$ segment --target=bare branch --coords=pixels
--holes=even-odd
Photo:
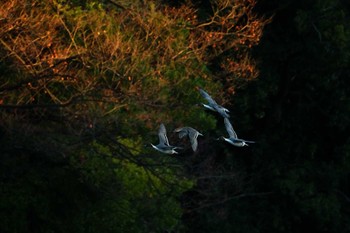
[[[214,201],[210,201],[206,203],[203,203],[198,207],[190,209],[187,210],[188,213],[197,211],[205,208],[209,208],[215,206],[221,205],[225,203],[230,201],[248,197],[262,197],[266,196],[271,195],[274,193],[272,192],[262,192],[258,193],[244,193],[229,197],[226,197],[219,200]]]

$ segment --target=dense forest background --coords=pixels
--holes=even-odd
[[[350,117],[350,65],[350,3],[344,0],[271,0],[153,1],[3,0],[0,6],[0,232],[240,232],[245,233],[268,232],[350,232]],[[240,137],[258,142],[248,147],[239,148],[215,139],[227,134],[221,116],[205,110],[200,104],[205,102],[197,89],[201,87],[208,91],[216,101],[229,109],[233,126]],[[184,147],[178,155],[161,154],[149,145],[158,141],[157,133],[160,123],[165,123],[170,143]],[[180,139],[171,131],[180,126],[192,126],[205,135],[199,139],[199,150],[193,153],[187,140]]]

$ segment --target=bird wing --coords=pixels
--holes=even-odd
[[[197,131],[193,129],[193,130],[190,131],[189,134],[190,141],[193,151],[196,151],[197,149],[198,143],[197,138],[199,134],[198,131]]]
[[[199,90],[203,98],[205,98],[208,102],[208,103],[213,105],[217,105],[216,101],[212,99],[212,98],[207,92],[202,89]]]
[[[185,131],[180,131],[179,134],[179,138],[182,138],[187,135],[187,132]]]
[[[160,126],[158,133],[159,139],[159,143],[162,144],[169,146],[169,142],[166,134],[166,129],[163,123]]]
[[[237,139],[237,135],[232,126],[228,118],[224,118],[224,123],[227,131],[230,137]]]

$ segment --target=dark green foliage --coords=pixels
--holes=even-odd
[[[207,208],[197,212],[195,220],[190,222],[194,229],[199,228],[198,232],[350,232],[349,215],[349,169],[350,91],[349,66],[350,44],[350,8],[346,1],[287,1],[259,1],[259,12],[274,14],[272,23],[266,27],[264,36],[259,46],[255,50],[254,57],[259,59],[260,77],[237,91],[232,101],[232,121],[236,123],[237,133],[245,137],[251,137],[259,142],[252,148],[242,151],[234,149],[227,152],[232,158],[225,161],[231,164],[241,164],[237,171],[246,172],[247,191],[258,195],[230,201],[216,207]],[[207,222],[210,228],[202,227],[201,221]],[[219,214],[220,210],[226,214],[224,218]],[[231,192],[237,190],[231,187]]]
[[[223,26],[219,21],[226,18],[227,9],[220,13],[222,17],[206,25],[220,3],[213,1],[215,8],[209,8],[209,1],[193,1],[187,5],[154,1],[60,1],[50,5],[33,1],[36,8],[14,11],[0,20],[1,57],[0,66],[0,232],[7,232],[234,232],[241,233],[350,232],[349,214],[350,196],[350,98],[349,67],[350,45],[350,4],[339,0],[297,1],[287,0],[259,1],[256,10],[262,15],[273,15],[273,20],[266,28],[263,39],[259,41],[263,23],[254,31],[241,31],[242,40],[230,32],[221,38],[222,30],[233,30],[234,18],[229,18]],[[192,153],[186,146],[180,155],[170,156],[155,152],[148,144],[158,141],[156,130],[160,122],[166,123],[170,142],[183,143],[170,131],[178,126],[192,126],[205,134],[200,138],[198,152]],[[231,122],[240,137],[258,142],[250,147],[238,148],[214,139],[226,134],[222,117],[205,110],[198,104],[205,102],[198,92],[197,87],[203,87],[219,102],[230,108]],[[244,28],[245,19],[259,20],[249,10],[235,25]],[[257,73],[250,55],[257,59],[260,73],[258,80],[250,81]],[[42,18],[35,17],[28,25],[28,15],[34,16],[43,13]],[[247,52],[259,42],[252,55]],[[10,20],[17,22],[12,29],[8,24]],[[252,1],[236,1],[244,5]]]

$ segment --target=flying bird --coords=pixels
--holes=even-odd
[[[202,136],[204,135],[202,134],[195,129],[190,127],[182,127],[174,130],[174,132],[179,133],[179,138],[183,138],[184,136],[188,136],[190,140],[191,146],[193,151],[196,151],[198,146],[198,143],[197,138],[199,135]]]
[[[238,138],[236,133],[233,128],[228,118],[224,118],[224,122],[228,135],[229,133],[229,138],[221,137],[220,138],[231,144],[235,146],[240,147],[248,146],[248,143],[256,143],[253,141],[249,141],[241,139]]]
[[[208,104],[201,103],[206,108],[211,110],[214,111],[218,112],[219,114],[225,118],[229,118],[229,114],[228,116],[229,110],[220,105],[214,100],[212,98],[207,92],[202,89],[199,89],[200,92],[203,98],[205,98],[208,102]]]
[[[178,154],[178,152],[174,150],[179,148],[181,147],[171,146],[169,143],[166,133],[166,129],[163,123],[162,123],[159,128],[158,135],[159,139],[159,143],[160,144],[156,145],[151,144],[152,147],[157,150],[163,153],[170,154]]]

